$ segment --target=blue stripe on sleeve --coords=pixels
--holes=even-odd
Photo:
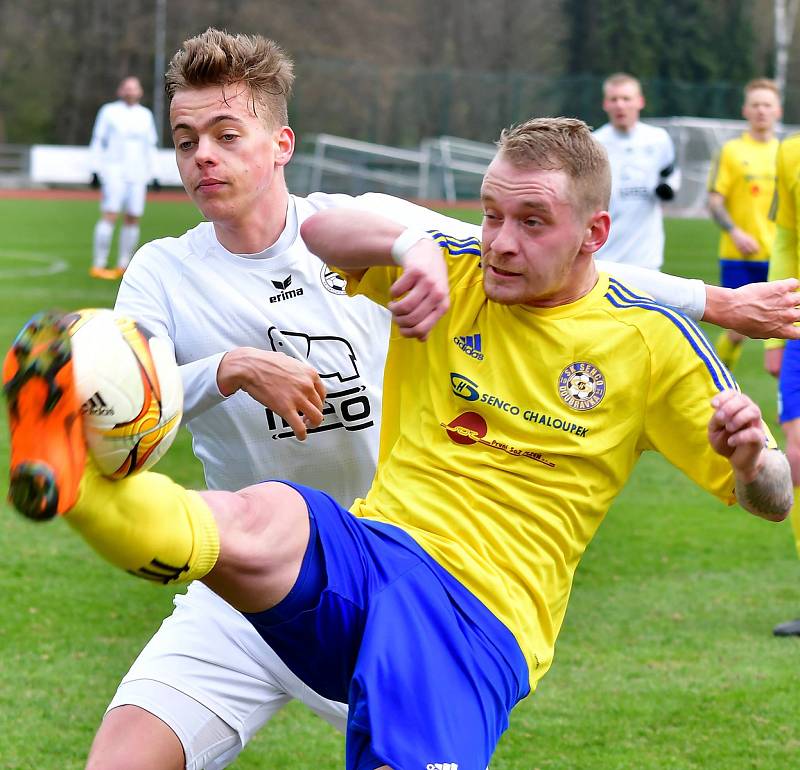
[[[614,279],[610,278],[609,290],[605,295],[606,299],[615,307],[622,309],[632,307],[658,312],[673,322],[690,344],[709,372],[718,390],[732,389],[739,390],[737,383],[717,356],[716,352],[700,329],[689,319],[672,309],[659,304],[650,298],[635,293]]]
[[[481,253],[480,242],[477,238],[471,237],[463,239],[457,239],[447,235],[437,230],[429,230],[428,232],[440,246],[446,247],[451,255],[456,255],[471,254],[480,257]]]
[[[649,297],[637,294],[629,287],[610,277],[610,283],[618,290],[620,299],[632,299],[650,306],[654,309],[662,308],[670,312],[674,321],[679,321],[694,333],[694,337],[721,372],[723,379],[731,383],[729,387],[738,389],[738,385],[719,357],[716,350],[696,323],[679,312],[672,308],[666,307]]]

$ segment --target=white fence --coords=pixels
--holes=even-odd
[[[290,190],[301,195],[314,191],[341,192],[355,195],[369,191],[390,193],[401,197],[454,202],[478,199],[482,176],[494,153],[494,145],[445,136],[424,140],[416,150],[379,145],[320,133],[306,142],[306,151],[296,153],[286,170]],[[713,158],[726,140],[746,130],[745,121],[676,117],[647,120],[651,124],[663,126],[672,136],[683,178],[682,186],[674,201],[664,206],[672,216],[706,216],[707,178]],[[0,147],[0,184],[21,186],[27,184],[86,185],[90,176],[89,152],[87,147],[36,145],[30,148],[16,146]],[[181,186],[173,150],[165,149],[158,151],[156,177],[163,186]],[[782,127],[781,136],[799,130],[800,126]]]
[[[18,146],[14,147],[14,153],[0,154],[7,159],[2,168],[2,173],[15,181],[18,185],[30,184],[37,185],[87,185],[92,175],[89,148],[84,146],[34,145],[28,148]],[[154,177],[164,186],[182,186],[178,171],[173,150],[162,149],[157,152],[154,164]]]

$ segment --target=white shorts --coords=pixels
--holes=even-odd
[[[125,213],[131,216],[139,218],[143,215],[145,206],[147,186],[146,181],[127,181],[122,174],[107,170],[101,177],[101,211],[105,213]]]
[[[243,616],[200,582],[190,584],[186,595],[175,596],[175,609],[144,648],[124,678],[107,710],[123,705],[136,705],[152,713],[171,727],[183,744],[187,770],[205,768],[219,770],[231,762],[255,733],[281,708],[293,699],[299,700],[344,734],[348,706],[323,698],[298,679],[283,663]],[[233,730],[227,737],[224,727],[207,718],[206,708]],[[164,689],[163,685],[173,688],[174,693]]]

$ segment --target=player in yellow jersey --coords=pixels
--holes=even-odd
[[[774,81],[761,78],[749,81],[744,90],[743,115],[748,122],[748,130],[740,136],[725,143],[712,168],[709,180],[709,209],[714,220],[722,230],[719,248],[721,285],[730,288],[766,280],[770,255],[775,229],[769,215],[775,187],[775,161],[778,145],[774,127],[781,116],[780,94]],[[721,333],[716,344],[720,357],[729,368],[733,368],[740,356],[744,336],[728,329]]]
[[[800,134],[795,134],[784,140],[779,147],[777,161],[776,205],[774,209],[777,231],[769,272],[770,280],[800,276],[800,254],[798,247],[800,196]],[[779,376],[778,416],[786,438],[786,453],[791,467],[793,483],[796,491],[800,488],[800,347],[796,341],[777,340],[768,340],[765,355],[765,368],[771,373]],[[782,623],[775,627],[774,633],[779,636],[800,636],[800,618]],[[791,518],[797,549],[800,555],[800,505],[796,502],[792,510]]]
[[[12,496],[18,508],[33,516],[49,503],[108,560],[135,574],[144,574],[153,560],[201,580],[242,612],[296,674],[320,694],[349,700],[346,766],[353,770],[447,767],[484,770],[514,705],[528,694],[549,667],[578,561],[642,451],[655,448],[716,496],[769,520],[783,520],[792,503],[789,466],[765,429],[757,406],[740,391],[699,330],[683,317],[596,270],[593,255],[608,237],[610,176],[606,155],[581,120],[535,119],[504,132],[483,184],[483,241],[405,230],[379,217],[324,212],[308,219],[301,228],[308,245],[347,275],[349,288],[389,305],[396,321],[387,361],[381,460],[372,490],[347,513],[323,492],[285,482],[267,482],[236,492],[188,492],[160,474],[146,473],[115,483],[101,477],[89,462],[80,481],[72,470],[85,455],[66,334],[59,318],[40,318],[25,328],[6,360],[4,372],[12,432]]]

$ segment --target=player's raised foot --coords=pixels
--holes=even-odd
[[[3,389],[7,402],[11,440],[9,499],[18,511],[31,519],[44,520],[68,511],[76,500],[86,457],[86,446],[79,404],[73,378],[73,364],[69,334],[64,314],[49,311],[36,315],[23,327],[6,355],[3,368]]]

